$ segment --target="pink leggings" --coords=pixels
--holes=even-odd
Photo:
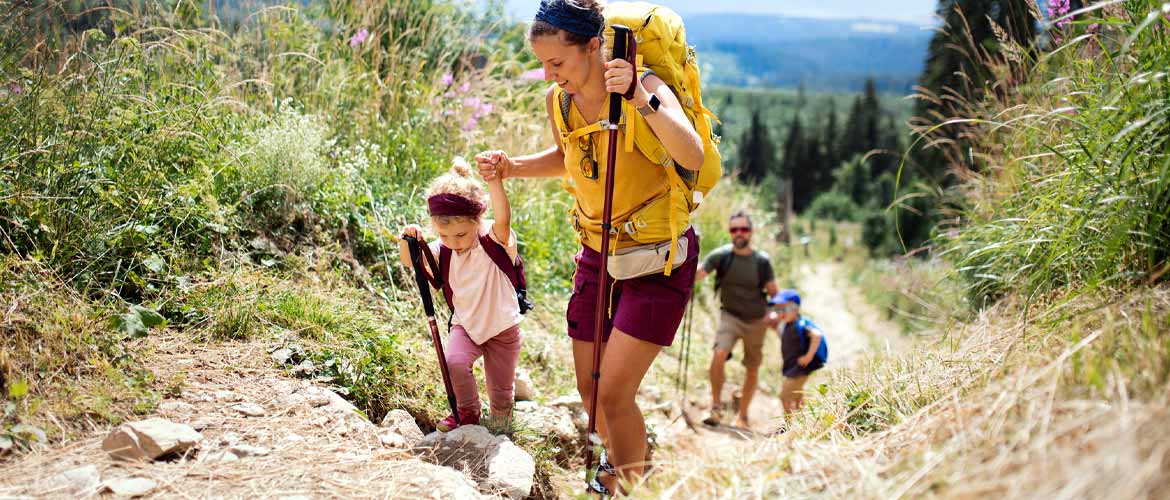
[[[505,412],[511,409],[513,401],[514,377],[520,350],[520,333],[518,325],[501,332],[481,345],[475,344],[461,326],[452,326],[449,342],[445,353],[458,406],[460,412],[480,412],[480,401],[475,379],[472,374],[472,365],[481,356],[485,357],[484,367],[491,410]]]

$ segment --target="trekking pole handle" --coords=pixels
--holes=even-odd
[[[612,28],[614,32],[613,59],[624,59],[633,64],[636,59],[634,55],[629,52],[629,44],[631,37],[631,29],[623,25],[614,24]],[[611,93],[610,99],[609,122],[612,126],[616,126],[619,122],[621,118],[621,111],[623,100],[623,94],[619,93]],[[631,88],[636,85],[637,71],[635,67],[634,76],[634,80],[631,84]]]
[[[413,269],[415,276],[415,280],[418,286],[426,315],[430,318],[435,318],[435,310],[432,297],[430,292],[429,283],[423,269],[421,254],[420,243],[414,236],[406,236],[403,238],[407,241]]]

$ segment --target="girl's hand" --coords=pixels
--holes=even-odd
[[[648,93],[642,85],[641,81],[636,79],[636,69],[631,63],[623,59],[614,59],[605,63],[606,71],[604,75],[606,80],[606,90],[611,93],[624,94],[630,89],[632,82],[635,86],[635,90],[632,102],[639,107],[645,106],[648,100]]]
[[[494,150],[496,151],[485,151],[475,156],[476,165],[481,176],[485,181],[501,181],[507,177],[514,165],[512,161],[504,151]]]
[[[424,238],[422,232],[422,228],[416,224],[411,224],[404,227],[400,233],[402,238],[412,237],[423,242]]]

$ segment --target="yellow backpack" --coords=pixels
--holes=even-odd
[[[610,25],[619,24],[630,27],[637,46],[637,65],[640,76],[650,70],[665,82],[677,96],[688,118],[703,141],[704,161],[699,171],[691,171],[676,165],[644,119],[628,101],[623,103],[622,128],[627,131],[632,128],[634,133],[625,133],[624,150],[631,153],[635,147],[650,160],[666,169],[671,188],[666,195],[647,203],[626,221],[613,221],[620,239],[623,232],[639,243],[654,243],[670,239],[672,245],[663,273],[669,277],[678,238],[689,225],[690,214],[697,208],[722,175],[721,158],[718,148],[720,138],[713,133],[711,121],[719,118],[702,105],[699,68],[694,47],[686,44],[685,29],[681,17],[669,8],[644,2],[611,2],[605,8],[607,44],[612,48],[613,31]],[[602,125],[598,123],[574,130],[568,130],[567,123],[571,96],[557,86],[554,97],[559,104],[559,113],[553,113],[563,144],[572,144],[583,135],[602,132]],[[600,227],[600,221],[577,221],[583,215],[574,211],[574,225]]]

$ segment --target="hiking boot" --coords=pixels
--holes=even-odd
[[[722,404],[717,406],[713,406],[709,414],[703,421],[704,424],[711,426],[717,426],[721,424],[723,415],[722,416],[723,410]]]
[[[436,425],[436,429],[443,432],[448,432],[457,428],[461,425],[474,425],[479,423],[480,417],[479,412],[467,412],[459,411],[460,423],[456,424],[454,415],[450,415],[441,421]]]

